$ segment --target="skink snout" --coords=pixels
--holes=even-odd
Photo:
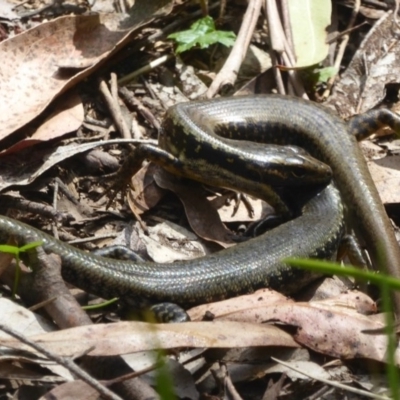
[[[332,179],[332,170],[328,165],[313,157],[303,149],[296,146],[285,147],[286,155],[285,159],[287,184],[290,185],[301,185],[328,184]],[[292,156],[288,155],[291,151]]]

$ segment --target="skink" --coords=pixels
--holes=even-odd
[[[218,135],[229,138],[234,131],[236,137],[239,131],[247,140],[258,142],[296,145],[305,149],[313,156],[329,165],[333,172],[333,178],[341,194],[354,226],[365,241],[374,266],[400,279],[400,249],[394,234],[394,230],[386,213],[363,156],[354,137],[365,137],[365,132],[377,127],[387,124],[399,130],[400,118],[395,114],[387,110],[375,110],[355,118],[347,125],[333,113],[321,106],[301,99],[277,95],[261,95],[248,97],[219,99],[181,104],[170,110],[171,119],[186,125],[192,130],[196,129],[205,130],[213,129]],[[394,304],[397,314],[400,315],[400,293],[394,293]]]
[[[342,233],[343,217],[340,199],[335,189],[331,185],[306,205],[300,217],[288,222],[274,230],[233,248],[201,259],[167,265],[152,263],[132,263],[101,258],[79,251],[21,223],[4,217],[0,217],[0,233],[13,236],[22,241],[29,236],[43,240],[45,249],[60,255],[63,262],[63,274],[66,280],[82,288],[105,297],[117,296],[154,301],[171,301],[186,305],[214,300],[254,290],[262,286],[270,286],[287,291],[294,286],[300,287],[301,280],[310,280],[310,274],[286,267],[280,260],[288,256],[330,257]],[[300,146],[332,167],[334,179],[348,208],[357,218],[373,257],[376,261],[380,248],[385,259],[388,271],[399,278],[400,252],[387,216],[354,138],[340,119],[320,106],[295,98],[276,96],[254,96],[243,98],[221,99],[210,101],[186,103],[174,107],[168,112],[160,139],[164,160],[171,160],[171,170],[185,176],[192,177],[178,168],[189,152],[174,153],[175,149],[164,139],[170,122],[186,125],[182,129],[214,130],[223,137],[229,137],[233,131],[248,140]],[[142,157],[158,160],[155,150],[141,147],[122,170],[140,167]],[[219,147],[214,147],[214,156],[227,156]],[[215,160],[211,155],[209,171],[214,171]],[[254,137],[245,132],[250,127]],[[396,298],[396,307],[400,302]],[[209,183],[207,176],[203,179]]]
[[[124,302],[141,307],[164,301],[176,303],[184,307],[209,302],[252,291],[262,287],[270,287],[289,293],[309,282],[316,277],[309,272],[289,267],[280,261],[287,257],[303,257],[330,258],[336,250],[343,232],[343,207],[338,191],[331,185],[305,205],[301,216],[282,225],[267,233],[231,248],[195,260],[176,262],[172,264],[159,264],[151,262],[134,262],[108,259],[79,250],[21,222],[5,217],[0,217],[0,241],[11,235],[19,241],[26,242],[26,238],[42,241],[44,250],[60,255],[62,262],[62,274],[65,280],[81,288],[105,298],[120,297]]]

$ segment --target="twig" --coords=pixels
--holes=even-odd
[[[110,112],[116,127],[122,136],[122,137],[126,139],[130,139],[131,135],[129,130],[124,119],[119,106],[118,101],[115,101],[110,92],[105,82],[102,80],[99,86],[100,91],[102,94]]]
[[[248,49],[261,10],[262,0],[250,0],[246,11],[235,43],[232,50],[225,63],[210,86],[206,94],[206,98],[212,98],[222,88],[232,87],[236,81],[240,67]]]
[[[1,208],[11,208],[38,214],[45,217],[61,222],[65,222],[69,221],[74,218],[67,213],[59,212],[52,207],[47,205],[23,199],[12,195],[8,195],[2,194],[0,198],[1,200]]]
[[[30,339],[1,323],[0,324],[0,329],[11,336],[28,345],[35,349],[38,352],[44,355],[49,359],[52,360],[66,368],[93,388],[103,396],[108,399],[115,400],[122,400],[120,397],[101,384],[101,383],[93,378],[83,370],[76,365],[73,361],[68,358],[62,357],[59,356],[50,352],[45,348],[41,345],[30,340]]]
[[[153,61],[133,72],[125,76],[118,81],[118,84],[121,86],[125,85],[131,81],[138,76],[143,74],[149,72],[155,68],[163,64],[174,57],[173,55],[165,55]]]
[[[351,34],[347,33],[343,37],[338,49],[335,60],[334,65],[336,69],[337,73],[329,79],[327,83],[327,87],[322,96],[323,99],[326,99],[329,95],[334,83],[342,61],[346,47],[349,41],[350,35]],[[350,32],[354,26],[360,7],[360,0],[356,0],[354,6],[350,20],[348,25],[346,31]]]
[[[274,357],[271,357],[272,360],[294,371],[310,378],[334,387],[344,390],[371,398],[381,400],[390,400],[390,398],[371,393],[364,390],[358,389],[329,380],[314,376],[304,371],[294,367],[291,365]]]
[[[276,2],[275,0],[266,0],[267,13],[267,17],[270,36],[271,49],[277,53],[281,58],[284,65],[290,68],[296,66],[296,61],[291,39],[286,38],[283,25],[289,30],[290,22],[288,19],[282,24],[279,15]],[[298,78],[297,71],[292,70],[288,70],[287,73],[294,91],[300,97],[307,98],[304,87]],[[274,71],[278,86],[279,92],[282,94],[286,93],[283,84],[283,80],[281,76],[279,68],[274,68]],[[284,18],[290,18],[289,17],[288,12],[283,12]],[[274,64],[277,64],[275,56],[273,58]],[[291,90],[291,86],[289,86],[289,90]]]
[[[56,179],[54,183],[53,198],[53,207],[56,211],[58,207],[58,196],[59,182],[62,180],[60,179]],[[57,239],[59,239],[58,228],[57,230],[57,225],[53,220],[51,224],[52,228],[53,236]]]
[[[156,129],[159,130],[160,128],[160,123],[150,110],[146,107],[138,100],[135,97],[127,88],[123,87],[119,88],[119,93],[123,99],[124,100],[131,106],[135,108],[147,121],[149,123]]]

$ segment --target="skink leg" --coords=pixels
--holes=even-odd
[[[185,322],[190,321],[190,318],[186,312],[183,308],[174,303],[162,302],[164,303],[159,303],[152,306],[150,310],[154,315],[157,321],[161,323],[174,323]]]
[[[366,255],[357,239],[354,235],[347,234],[343,237],[339,246],[337,257],[338,260],[343,260],[346,255],[351,264],[358,267],[362,269],[370,269],[371,267],[367,259]]]
[[[124,191],[129,184],[132,176],[138,172],[142,166],[143,162],[147,159],[161,166],[169,165],[167,167],[175,169],[178,171],[182,169],[182,164],[180,160],[156,146],[147,144],[143,144],[136,147],[129,155],[118,172],[116,180],[106,191],[103,195],[110,193],[110,199],[107,205],[108,206],[112,203],[117,194]]]

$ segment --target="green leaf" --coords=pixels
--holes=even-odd
[[[290,21],[296,57],[296,67],[306,67],[317,64],[326,58],[330,46],[326,42],[328,32],[328,28],[331,23],[332,5],[330,0],[311,0],[307,1],[289,0],[288,7],[290,17]]]
[[[14,284],[12,290],[12,298],[15,298],[20,279],[21,271],[19,263],[20,259],[20,253],[25,252],[29,250],[38,247],[44,243],[41,241],[34,241],[36,242],[31,242],[21,247],[14,246],[10,245],[0,245],[0,252],[11,254],[13,254],[16,261],[16,268]]]
[[[179,32],[171,34],[167,37],[170,39],[174,39],[178,45],[176,52],[178,54],[191,49],[197,46],[203,49],[207,48],[211,45],[218,43],[228,47],[232,47],[237,36],[232,32],[216,30],[214,20],[209,16],[201,19],[192,24],[189,30]]]
[[[7,245],[0,245],[0,252],[11,254],[15,254],[14,255],[19,253],[19,248],[17,246]]]
[[[351,276],[357,279],[370,282],[379,285],[383,284],[388,285],[389,288],[400,291],[400,280],[388,275],[381,273],[378,274],[374,272],[366,271],[354,267],[348,266],[343,267],[339,264],[327,261],[312,259],[288,258],[282,261],[288,264],[291,266],[305,269],[325,274],[329,274],[343,276]]]
[[[41,241],[34,241],[36,242],[31,242],[21,247],[9,245],[0,245],[0,252],[12,254],[16,255],[22,252],[25,252],[31,249],[41,246],[44,243]]]
[[[174,389],[171,373],[168,368],[165,357],[161,351],[160,351],[158,355],[158,359],[157,361],[158,367],[156,371],[155,381],[157,393],[159,393],[161,400],[176,400],[177,398]]]
[[[332,66],[328,67],[321,68],[315,71],[316,74],[318,79],[317,78],[318,83],[323,83],[328,81],[328,80],[336,75],[338,71],[338,69]]]

